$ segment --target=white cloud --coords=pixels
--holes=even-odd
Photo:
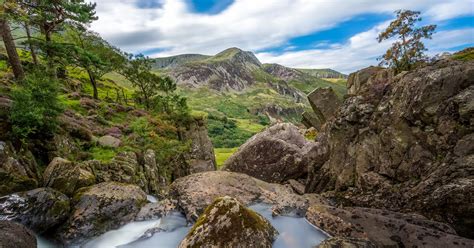
[[[158,8],[137,8],[137,0],[95,0],[97,4],[97,13],[99,20],[93,23],[91,27],[112,43],[129,52],[140,52],[150,49],[161,48],[165,50],[153,56],[166,56],[184,53],[193,53],[214,54],[226,48],[235,46],[246,50],[257,51],[285,44],[291,38],[327,29],[360,14],[375,13],[390,13],[398,9],[414,9],[427,12],[430,19],[441,20],[465,14],[470,9],[466,7],[472,0],[392,0],[388,1],[368,0],[237,0],[223,12],[215,15],[209,15],[193,13],[186,0],[158,0],[162,5]],[[279,56],[259,53],[261,60],[269,59],[285,62],[284,57],[299,56],[303,61],[292,60],[292,64],[313,65],[328,67],[336,66],[345,71],[349,70],[369,60],[368,55],[379,54],[383,50],[383,45],[373,45],[372,34],[368,31],[355,36],[344,45],[330,44],[328,50],[316,50],[297,52],[289,52]],[[321,60],[315,58],[332,54],[342,56],[338,58]],[[449,9],[449,15],[440,9]],[[457,5],[462,6],[463,10],[455,9]],[[344,61],[337,63],[337,59]]]
[[[376,39],[377,35],[389,23],[383,23],[368,31],[360,33],[350,38],[348,43],[340,46],[329,49],[320,49],[306,50],[294,52],[288,52],[280,54],[264,53],[256,53],[257,57],[262,61],[270,63],[277,63],[296,68],[331,68],[345,73],[349,73],[368,66],[377,64],[376,58],[384,53],[390,45],[392,41],[386,41],[379,44]],[[434,55],[449,50],[450,48],[473,43],[474,28],[467,28],[458,30],[442,31],[434,34],[432,40],[428,40],[426,44],[429,49],[429,54]]]

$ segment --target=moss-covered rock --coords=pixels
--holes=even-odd
[[[71,197],[75,191],[79,188],[89,186],[95,183],[95,178],[93,174],[83,169],[77,164],[73,162],[57,157],[55,157],[45,170],[43,175],[44,181],[44,186],[53,188]]]
[[[179,245],[180,248],[193,247],[271,247],[278,233],[268,221],[257,213],[247,208],[234,198],[226,197],[217,198],[205,211],[199,218],[183,241]]]
[[[38,233],[42,233],[63,222],[69,214],[70,206],[69,198],[65,195],[57,191],[50,188],[39,188],[29,191],[16,193],[4,196],[0,198],[0,219],[5,219],[19,222],[30,228]]]
[[[146,202],[146,195],[138,186],[114,182],[107,182],[80,189],[75,195],[73,199],[74,207],[70,216],[66,223],[61,226],[57,232],[58,239],[65,244],[79,244],[90,238],[101,234],[111,229],[117,228],[126,223],[133,220],[140,209]]]

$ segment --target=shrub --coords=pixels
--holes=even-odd
[[[57,117],[61,114],[63,109],[58,99],[58,83],[45,75],[37,72],[28,76],[21,85],[13,89],[12,94],[13,103],[10,115],[10,119],[12,126],[13,135],[23,141],[34,136],[46,135],[45,136],[51,135],[57,127],[58,122]]]

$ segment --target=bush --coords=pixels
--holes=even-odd
[[[10,119],[12,126],[13,135],[18,138],[24,141],[28,138],[42,135],[47,136],[52,134],[56,129],[58,124],[57,117],[62,113],[63,109],[58,99],[58,83],[45,75],[40,73],[33,73],[28,76],[21,85],[13,89],[12,94],[13,103],[10,115]]]

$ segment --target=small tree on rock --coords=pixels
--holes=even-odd
[[[423,52],[427,50],[421,39],[431,39],[437,25],[430,25],[419,27],[415,27],[416,23],[422,20],[420,16],[420,12],[408,10],[399,10],[395,12],[397,16],[396,20],[392,21],[385,31],[379,34],[377,40],[380,42],[396,37],[397,41],[393,44],[381,58],[381,65],[387,65],[390,67],[394,68],[396,74],[397,73],[414,69],[418,64],[427,60],[427,56]]]

